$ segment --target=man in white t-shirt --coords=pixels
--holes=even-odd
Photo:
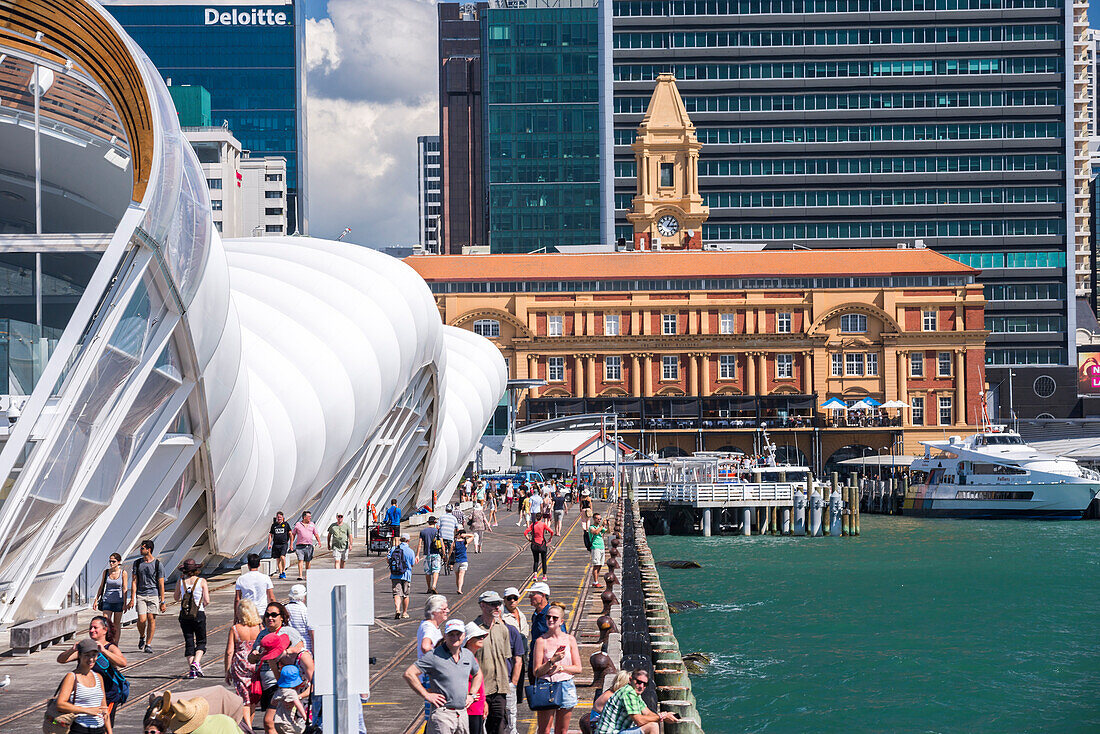
[[[248,554],[247,561],[249,570],[240,576],[235,585],[235,604],[243,599],[250,600],[258,609],[264,609],[268,603],[276,601],[272,582],[269,576],[259,571],[260,559],[259,554]]]

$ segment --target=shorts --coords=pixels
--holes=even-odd
[[[423,566],[425,574],[439,573],[442,568],[442,558],[440,554],[429,554],[424,560]]]
[[[593,548],[591,553],[592,563],[595,566],[600,566],[604,565],[605,555],[605,548]]]
[[[461,562],[455,564],[456,570],[464,571],[468,570],[469,564],[468,562]]]
[[[156,616],[159,612],[160,598],[155,595],[137,595],[135,599],[135,608],[138,615],[147,615]]]
[[[270,553],[272,559],[277,559],[287,555],[288,547],[284,544],[276,544],[272,546]]]
[[[564,516],[565,512],[564,510],[554,510],[554,516],[555,520],[560,522]]]
[[[411,597],[411,582],[403,579],[391,578],[391,584],[393,596],[398,597]]]
[[[332,549],[333,557],[335,561],[346,562],[348,558],[350,548],[341,549]]]
[[[401,527],[399,523],[394,525],[390,525],[391,530],[394,538],[399,537],[400,533],[400,529]]]
[[[631,728],[620,730],[617,734],[644,734],[642,727],[629,727]]]
[[[99,611],[105,612],[120,613],[124,611],[124,605],[122,601],[105,601],[101,600],[98,607]]]
[[[314,556],[315,548],[312,544],[295,545],[295,552],[299,561],[307,562],[311,562]]]
[[[558,710],[570,710],[576,707],[578,700],[574,680],[566,680],[560,682],[561,700],[561,705],[556,707]]]

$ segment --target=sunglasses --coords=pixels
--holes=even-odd
[[[562,618],[561,616],[553,615],[547,615],[547,620],[559,620],[559,622]]]
[[[639,685],[644,686],[648,684],[648,679],[643,680],[637,679],[632,679],[632,683],[635,685]]]
[[[112,558],[108,560],[109,564],[116,564],[119,562],[115,559]]]
[[[280,617],[282,616],[280,612],[267,612],[262,616],[271,618]]]

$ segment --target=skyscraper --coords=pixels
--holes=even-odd
[[[228,0],[206,0],[201,4],[184,0],[101,0],[172,85],[201,85],[210,92],[210,112],[214,126],[227,122],[232,133],[253,156],[280,156],[286,159],[288,231],[308,234],[308,192],[306,172],[304,26],[300,4],[294,0],[265,0],[250,7]]]
[[[1075,312],[1076,272],[1088,270],[1088,157],[1075,127],[1086,113],[1082,78],[1084,7],[1057,0],[619,0],[614,3],[614,100],[617,236],[631,237],[626,215],[635,192],[636,170],[631,144],[658,74],[673,73],[702,145],[699,164],[701,194],[710,211],[702,239],[774,247],[889,247],[926,245],[983,270],[981,278],[987,289],[988,365],[1071,365]]]
[[[419,243],[421,252],[440,254],[440,218],[441,213],[440,172],[440,136],[435,135],[417,137],[418,165],[418,217]]]

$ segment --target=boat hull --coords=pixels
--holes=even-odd
[[[938,485],[918,485],[912,488],[903,501],[902,513],[908,516],[971,519],[1081,519],[1100,486],[1091,482],[1052,484],[1010,484],[961,486],[956,484]]]

